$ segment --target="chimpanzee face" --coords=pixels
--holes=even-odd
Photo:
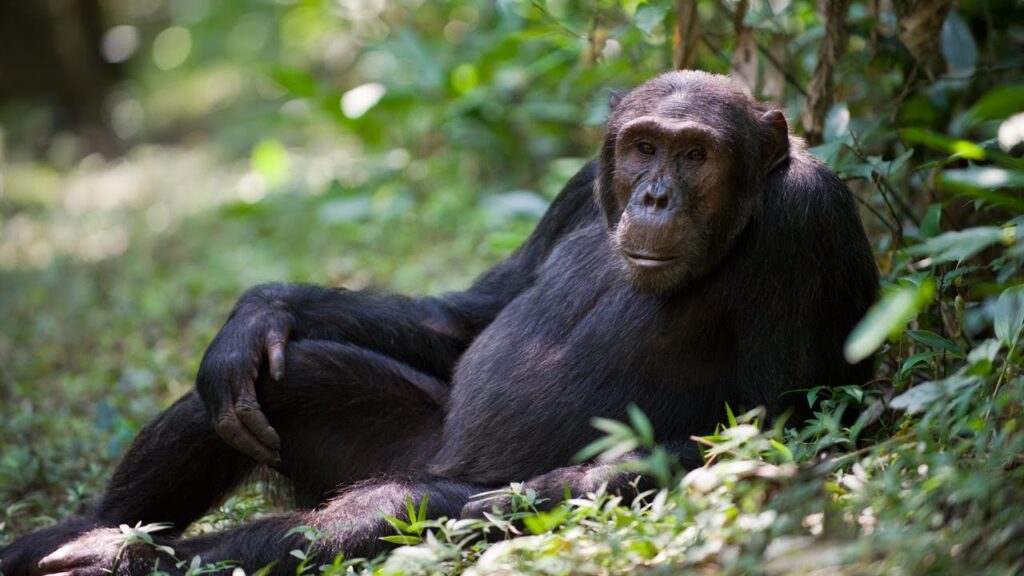
[[[637,289],[662,293],[678,289],[716,266],[746,226],[758,202],[768,170],[777,162],[779,141],[788,142],[784,117],[777,111],[766,112],[730,82],[722,87],[718,78],[696,73],[678,73],[661,76],[634,90],[616,105],[606,133],[599,186],[599,199],[609,224],[611,239]]]

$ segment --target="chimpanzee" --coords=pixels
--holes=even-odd
[[[781,414],[793,389],[864,382],[871,366],[846,364],[841,351],[845,337],[870,305],[878,287],[877,271],[849,189],[789,136],[784,114],[754,101],[731,79],[699,72],[674,72],[657,77],[614,101],[599,157],[570,180],[524,245],[462,292],[422,298],[284,284],[261,285],[245,293],[202,359],[195,392],[186,395],[141,431],[90,514],[26,536],[0,552],[3,571],[9,576],[36,573],[98,574],[114,565],[119,524],[169,522],[177,534],[227,494],[260,463],[274,467],[293,482],[300,510],[206,537],[166,540],[180,559],[200,555],[203,562],[233,560],[249,572],[276,561],[274,571],[292,570],[291,549],[305,547],[301,535],[285,533],[303,524],[326,532],[314,551],[318,559],[373,555],[385,545],[379,538],[392,532],[381,514],[401,515],[407,499],[427,498],[430,517],[477,515],[484,506],[470,496],[521,480],[551,502],[607,484],[613,490],[628,490],[631,478],[610,463],[573,463],[573,456],[598,435],[589,423],[593,417],[623,419],[630,403],[647,413],[659,439],[689,467],[700,463],[689,437],[712,432],[728,403],[733,407],[765,406],[770,415]],[[161,570],[175,572],[174,562],[149,545],[125,547],[116,565],[118,574],[146,573],[158,558]]]

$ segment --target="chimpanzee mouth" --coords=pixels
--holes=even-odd
[[[638,253],[622,252],[626,259],[633,265],[639,268],[650,269],[654,269],[667,266],[678,260],[681,256],[673,255],[667,255],[643,253]]]

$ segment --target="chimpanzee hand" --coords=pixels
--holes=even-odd
[[[608,483],[609,490],[616,491],[620,484],[627,484],[630,479],[635,478],[636,474],[621,473],[611,464],[582,464],[559,468],[531,479],[523,484],[523,492],[532,491],[536,494],[536,500],[533,506],[539,511],[550,511],[565,500],[567,489],[570,497],[577,497],[597,490],[603,483]],[[507,494],[495,494],[487,497],[471,500],[462,509],[460,518],[484,518],[484,513],[496,508],[506,515],[513,511],[512,497]]]
[[[256,288],[241,299],[231,317],[208,348],[201,363],[197,377],[196,387],[212,418],[214,427],[219,436],[231,446],[260,462],[276,467],[280,465],[280,438],[271,426],[258,403],[255,384],[261,367],[266,365],[272,379],[279,381],[283,378],[285,369],[285,349],[295,321],[290,313]]]

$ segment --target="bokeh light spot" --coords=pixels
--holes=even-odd
[[[190,54],[192,41],[190,32],[186,28],[174,26],[164,30],[154,39],[152,54],[155,65],[162,70],[170,70],[183,64]]]
[[[350,90],[343,95],[341,101],[341,108],[346,117],[356,119],[362,116],[380,101],[386,92],[385,87],[379,83],[371,82],[359,86]]]

